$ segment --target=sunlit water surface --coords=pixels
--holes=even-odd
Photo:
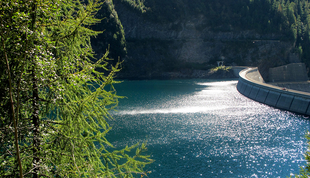
[[[238,93],[236,89],[237,81],[187,80],[164,81],[126,81],[115,86],[119,94],[128,97],[121,100],[117,112],[113,112],[114,120],[109,123],[114,127],[108,134],[108,139],[117,147],[122,147],[147,140],[149,155],[156,161],[145,169],[152,172],[147,175],[151,178],[165,177],[169,178],[224,177],[285,177],[299,172],[299,166],[305,165],[304,154],[307,146],[305,136],[306,131],[309,130],[310,122],[307,118],[269,107],[251,100]]]

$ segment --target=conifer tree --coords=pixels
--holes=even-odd
[[[299,178],[309,178],[310,176],[310,133],[309,131],[306,135],[307,140],[308,144],[308,149],[305,154],[305,158],[307,163],[305,167],[303,168],[302,166],[300,169],[300,173],[298,175],[294,175],[294,177]],[[293,175],[289,176],[292,177],[292,176]]]
[[[96,62],[92,62],[93,55],[90,39],[100,33],[90,29],[90,26],[101,21],[94,16],[102,4],[96,0],[81,1],[77,0],[1,0],[0,5],[0,119],[0,177],[133,177],[138,174],[144,174],[143,167],[152,161],[143,153],[146,149],[145,144],[139,144],[116,151],[105,137],[110,128],[106,120],[111,118],[108,111],[117,105],[119,97],[113,87],[115,72],[119,71],[118,65],[114,66],[109,66],[106,55]]]

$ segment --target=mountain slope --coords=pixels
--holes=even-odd
[[[116,59],[119,57],[124,60],[122,72],[119,77],[124,78],[171,78],[171,75],[185,77],[198,70],[204,70],[217,66],[216,61],[224,61],[224,65],[239,65],[260,66],[261,71],[267,71],[269,67],[273,67],[293,62],[304,62],[309,66],[309,21],[309,2],[305,0],[297,0],[293,1],[281,0],[220,0],[216,1],[206,0],[178,0],[174,1],[158,0],[145,0],[143,4],[138,0],[115,0],[113,5],[114,19],[119,19],[119,29],[124,31],[126,42],[122,40],[127,53],[114,52],[120,46],[104,41],[113,33],[106,33],[106,38],[96,38],[100,42],[105,42],[105,47],[110,44],[113,55],[111,57]]]

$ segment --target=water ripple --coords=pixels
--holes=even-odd
[[[285,177],[298,172],[300,166],[306,164],[303,155],[307,145],[304,136],[310,125],[309,120],[291,113],[272,108],[253,101],[239,94],[235,88],[237,81],[211,81],[177,80],[173,81],[128,81],[115,87],[119,89],[121,95],[127,96],[129,100],[121,101],[117,112],[112,113],[115,119],[110,122],[114,129],[108,134],[108,138],[117,148],[147,140],[149,152],[156,161],[146,169],[153,171],[148,177],[182,177],[187,178],[194,177]]]

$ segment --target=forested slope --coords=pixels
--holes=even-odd
[[[111,57],[125,59],[124,68],[130,71],[132,67],[138,75],[145,75],[158,76],[165,72],[177,72],[198,69],[204,69],[209,67],[200,68],[194,67],[201,64],[212,67],[216,60],[224,60],[227,65],[249,65],[264,66],[262,69],[292,62],[304,62],[310,67],[309,35],[310,15],[310,5],[308,0],[219,0],[215,1],[209,0],[177,0],[173,1],[161,0],[115,0],[106,2],[106,6],[99,15],[104,18],[102,26],[97,26],[96,29],[106,30],[102,37],[97,37],[95,49],[104,50],[110,43]],[[141,66],[146,69],[142,72]],[[140,68],[135,67],[138,63]],[[152,64],[151,68],[148,64]]]

